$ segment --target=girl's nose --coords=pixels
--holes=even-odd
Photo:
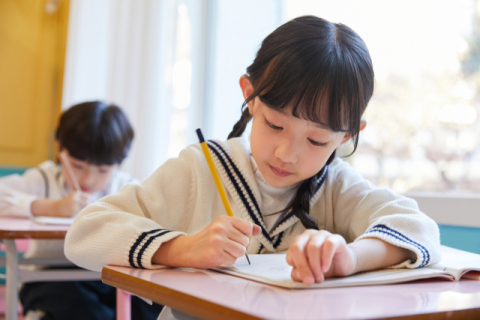
[[[281,160],[282,162],[295,164],[297,161],[297,149],[296,145],[294,141],[284,140],[283,142],[278,145],[275,151],[275,156]]]

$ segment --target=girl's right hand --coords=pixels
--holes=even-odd
[[[195,234],[187,236],[180,236],[167,242],[162,244],[152,258],[153,263],[174,267],[190,267],[202,269],[211,268],[224,264],[233,264],[237,258],[242,257],[247,251],[249,247],[251,238],[261,233],[261,228],[258,226],[242,219],[225,216],[220,216],[210,223],[206,228]]]
[[[59,200],[45,199],[41,199],[34,201],[31,205],[31,209],[32,215],[36,216],[40,216],[61,217],[66,218],[71,217],[77,214],[85,207],[90,203],[90,195],[85,193],[79,192],[72,192],[67,196]]]

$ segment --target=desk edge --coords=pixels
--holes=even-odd
[[[239,311],[174,290],[148,281],[130,276],[115,270],[111,269],[107,266],[102,269],[102,282],[142,297],[173,308],[190,315],[204,319],[220,320],[229,319],[235,320],[246,319],[256,320],[263,319]]]

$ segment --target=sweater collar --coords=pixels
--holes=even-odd
[[[239,208],[241,217],[260,226],[262,231],[258,238],[261,244],[270,252],[275,252],[277,247],[281,244],[285,230],[296,223],[299,219],[290,212],[277,224],[276,228],[269,233],[266,228],[260,209],[259,203],[261,197],[250,160],[251,153],[249,144],[247,140],[243,138],[234,138],[224,142],[209,140],[207,143],[216,167],[223,182],[238,208]],[[317,183],[317,190],[310,203],[311,208],[319,198],[328,169],[327,167],[322,176]]]

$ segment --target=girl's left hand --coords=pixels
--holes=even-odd
[[[320,283],[326,278],[336,276],[345,276],[355,273],[355,269],[357,262],[357,258],[355,253],[347,244],[344,238],[340,235],[331,233],[324,230],[319,231],[310,229],[305,231],[300,235],[295,237],[288,250],[286,259],[288,264],[293,267],[291,274],[292,280],[302,282],[307,285],[311,285],[315,282]]]

